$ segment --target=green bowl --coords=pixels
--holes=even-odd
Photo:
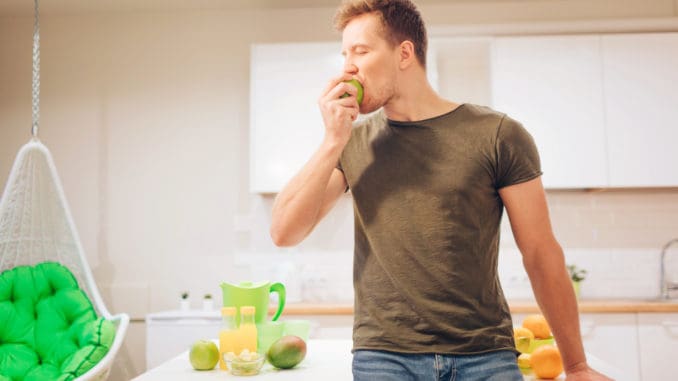
[[[527,353],[531,353],[537,348],[544,345],[554,345],[555,341],[553,337],[549,337],[551,338],[543,339],[534,339],[531,344],[529,348]]]

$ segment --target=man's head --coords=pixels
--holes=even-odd
[[[411,41],[414,46],[416,57],[422,67],[426,67],[427,35],[424,23],[419,12],[410,0],[344,0],[335,16],[335,27],[342,32],[352,20],[362,15],[370,13],[377,15],[382,28],[380,32],[383,38],[394,47],[404,41]]]

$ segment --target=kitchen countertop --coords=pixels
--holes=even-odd
[[[308,342],[307,356],[299,366],[289,370],[278,370],[266,363],[259,375],[246,377],[249,379],[286,381],[311,380],[321,379],[325,381],[344,381],[352,379],[351,366],[352,357],[351,350],[352,344],[351,340],[317,340],[313,339]],[[191,368],[188,358],[188,350],[179,355],[137,377],[132,381],[171,381],[236,379],[237,378],[217,369],[209,371],[196,371]],[[587,357],[591,366],[619,381],[627,380],[619,371],[588,353]],[[534,380],[533,376],[525,376],[526,381]],[[555,380],[564,380],[563,374]]]
[[[678,313],[678,299],[674,299],[669,301],[651,300],[629,299],[588,299],[579,301],[579,312],[584,313],[670,313],[674,312]],[[291,303],[286,305],[284,311],[285,315],[353,315],[353,303]],[[535,301],[527,300],[514,300],[509,302],[509,306],[512,313],[538,313],[539,309]]]

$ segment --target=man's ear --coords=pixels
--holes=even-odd
[[[417,59],[416,57],[414,45],[411,41],[405,39],[399,46],[399,55],[400,53],[399,61],[401,69],[405,69],[415,63]]]

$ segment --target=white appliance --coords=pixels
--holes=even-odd
[[[178,310],[153,313],[146,316],[146,363],[147,371],[189,349],[194,342],[200,339],[212,340],[218,337],[218,332],[221,325],[221,318],[218,311],[190,310],[184,311]]]

